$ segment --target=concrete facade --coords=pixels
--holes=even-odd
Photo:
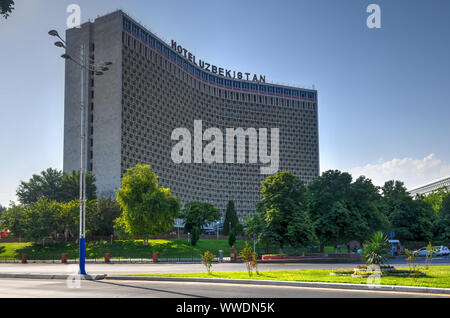
[[[159,177],[159,184],[169,188],[184,203],[191,201],[211,202],[224,213],[227,201],[234,200],[239,217],[255,213],[255,205],[260,199],[260,182],[268,176],[260,173],[261,164],[249,163],[247,157],[244,164],[210,163],[187,163],[175,164],[171,158],[172,147],[178,142],[171,140],[171,133],[176,128],[186,128],[193,134],[195,120],[202,120],[204,130],[215,126],[225,134],[226,128],[280,128],[280,158],[279,171],[291,171],[307,184],[319,176],[318,116],[317,91],[299,88],[243,80],[222,78],[204,70],[183,58],[167,44],[120,10],[85,24],[79,29],[67,30],[68,49],[76,48],[83,41],[90,44],[90,55],[97,62],[113,61],[114,65],[102,76],[88,79],[90,86],[88,109],[89,132],[88,137],[88,170],[95,174],[98,196],[113,195],[115,190],[119,188],[121,176],[128,168],[140,163],[150,164]],[[80,165],[80,69],[69,61],[66,65],[66,90],[64,156],[64,171],[78,170]],[[246,155],[250,148],[246,144]],[[269,136],[269,154],[271,148]]]

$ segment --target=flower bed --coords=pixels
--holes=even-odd
[[[398,270],[394,267],[389,265],[375,266],[359,265],[353,269],[336,269],[331,271],[329,275],[336,276],[346,276],[350,275],[356,278],[366,278],[372,276],[384,277],[385,276],[425,276],[426,274],[417,270],[416,271],[402,270]]]
[[[355,272],[354,271],[353,269],[337,269],[330,272],[330,275],[337,276],[346,276],[351,275]]]

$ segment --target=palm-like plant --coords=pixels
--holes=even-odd
[[[381,232],[376,232],[371,239],[365,242],[361,255],[364,262],[368,265],[380,265],[384,264],[387,260],[387,256],[389,255],[389,248],[388,237]]]

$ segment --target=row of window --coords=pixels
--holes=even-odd
[[[316,101],[316,93],[307,91],[293,89],[274,86],[230,80],[221,77],[215,76],[196,67],[180,56],[170,48],[128,19],[124,16],[123,21],[123,26],[125,30],[157,51],[196,77],[204,81],[209,82],[217,86],[230,89],[248,91],[263,94],[302,99]]]

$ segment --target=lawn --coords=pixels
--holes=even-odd
[[[213,272],[209,275],[206,273],[167,274],[131,274],[125,276],[148,276],[171,277],[192,277],[211,278],[234,279],[278,280],[283,281],[323,282],[340,283],[367,284],[368,278],[354,278],[350,276],[330,276],[330,270],[301,270],[279,271],[262,271],[258,276],[255,272],[251,278],[245,270],[245,265],[242,263],[243,272]],[[426,276],[418,277],[407,277],[389,276],[381,277],[380,284],[385,285],[416,286],[425,287],[450,288],[450,266],[430,266],[427,271],[421,266],[420,270],[426,273]],[[400,269],[409,269],[407,268],[397,268]],[[214,264],[212,268],[214,271]]]
[[[86,252],[86,258],[102,258],[105,253],[111,253],[111,258],[151,258],[153,252],[157,252],[160,258],[197,258],[207,250],[219,257],[219,250],[223,250],[223,257],[230,257],[230,247],[227,240],[204,239],[200,239],[196,246],[190,246],[186,239],[154,239],[149,241],[149,245],[145,246],[143,240],[121,240],[113,241],[112,245],[109,241],[103,241],[101,245],[99,241],[87,241]],[[20,259],[22,254],[27,254],[28,259],[45,260],[53,260],[60,259],[62,253],[67,253],[69,259],[73,259],[78,258],[78,245],[74,242],[61,242],[55,243],[47,242],[43,245],[42,243],[0,243],[0,260]],[[300,255],[303,251],[308,252],[308,250],[297,250],[291,247],[286,247],[285,252],[288,255]],[[238,240],[234,244],[239,251],[245,247],[245,241]],[[265,254],[264,247],[260,244],[256,244],[256,252],[260,255]],[[279,253],[278,246],[270,246],[270,253]],[[333,247],[325,247],[325,253],[333,253]],[[346,252],[346,249],[341,249],[341,252]],[[254,242],[250,242],[252,247]]]
[[[190,246],[186,240],[174,240],[157,239],[153,240],[149,240],[149,245],[145,246],[143,240],[125,241],[114,241],[112,245],[109,241],[105,241],[101,244],[97,241],[86,242],[86,258],[102,258],[105,253],[111,253],[111,258],[151,258],[153,252],[157,252],[159,257],[198,258],[204,251],[208,250],[219,256],[219,250],[223,250],[224,257],[228,257],[230,253],[230,248],[226,240],[211,240],[203,239],[199,240],[196,246]],[[49,260],[54,259],[60,259],[62,253],[67,253],[69,258],[78,258],[78,245],[74,242],[59,242],[57,243],[25,243],[0,243],[0,259],[20,259],[22,254],[27,254],[29,259]],[[235,246],[239,250],[245,247],[245,241],[236,241]]]

